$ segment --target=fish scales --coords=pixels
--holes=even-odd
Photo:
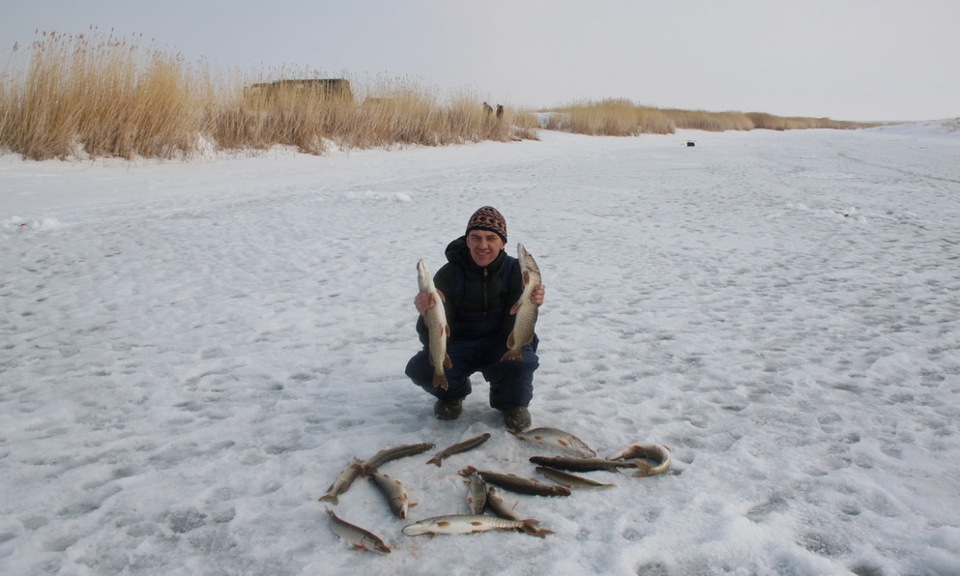
[[[582,440],[570,433],[556,428],[546,427],[540,427],[521,432],[509,432],[522,441],[527,441],[547,447],[556,448],[581,456],[596,456],[596,452],[592,449]]]
[[[456,454],[465,452],[475,448],[481,445],[491,437],[491,433],[483,433],[481,435],[453,445],[437,453],[434,457],[427,461],[427,463],[432,463],[439,467],[444,459]]]
[[[602,483],[592,479],[574,475],[559,470],[544,466],[537,466],[535,470],[553,481],[570,488],[614,487],[616,484],[606,483]]]
[[[391,550],[380,537],[367,530],[346,521],[338,517],[331,509],[327,508],[326,511],[329,517],[329,521],[331,529],[337,536],[351,544],[354,548],[382,554],[386,554],[391,552]]]
[[[620,468],[636,468],[637,464],[633,461],[628,462],[608,460],[601,458],[584,458],[559,456],[555,457],[539,456],[533,456],[528,459],[532,463],[556,469],[568,471],[583,472],[603,470],[608,471],[616,471]]]
[[[495,486],[489,486],[487,493],[486,504],[497,516],[508,519],[517,520],[523,519],[515,510],[517,503],[514,503],[512,506],[508,504],[503,496]]]
[[[544,483],[532,478],[524,478],[511,474],[503,474],[490,471],[478,470],[473,467],[469,467],[459,472],[465,476],[475,474],[479,475],[484,481],[509,491],[530,495],[549,496],[568,496],[572,493],[568,488],[558,485]]]
[[[375,455],[364,462],[362,466],[363,474],[366,475],[371,471],[378,468],[385,463],[394,460],[405,457],[416,455],[435,448],[435,444],[431,443],[420,443],[418,444],[403,445],[379,451]]]
[[[670,469],[671,463],[670,449],[664,445],[658,444],[634,444],[621,450],[609,459],[613,460],[635,458],[642,458],[652,460],[657,464],[653,466],[643,461],[637,461],[635,465],[639,470],[632,475],[642,477],[652,476],[663,473]]]
[[[531,298],[533,293],[541,284],[541,273],[534,258],[527,251],[521,242],[518,246],[518,257],[522,276],[523,290],[519,299],[510,310],[510,314],[515,315],[514,326],[507,340],[507,352],[502,356],[501,361],[522,361],[523,357],[522,351],[524,347],[532,343],[535,335],[535,328],[538,317],[539,305],[535,304]]]
[[[327,493],[319,498],[319,501],[328,501],[334,504],[338,504],[338,497],[346,492],[350,487],[354,481],[361,473],[363,461],[358,458],[354,457],[347,464],[333,484],[327,489]]]
[[[436,287],[425,262],[421,259],[417,264],[419,290],[432,296],[434,304],[424,312],[424,320],[428,333],[428,351],[431,364],[434,368],[433,387],[444,390],[448,389],[448,383],[444,369],[452,367],[452,362],[447,352],[446,344],[450,334],[450,330],[446,315],[444,304],[445,299],[443,294]]]
[[[409,498],[406,488],[399,480],[381,472],[375,470],[370,473],[370,481],[376,485],[386,498],[391,509],[396,516],[401,519],[406,519],[408,510]]]
[[[479,514],[459,514],[441,516],[425,519],[406,526],[402,529],[402,533],[408,536],[413,536],[427,534],[438,534],[457,535],[472,534],[494,530],[521,531],[525,533],[543,538],[552,531],[538,528],[539,521],[531,519],[513,520],[494,516]]]

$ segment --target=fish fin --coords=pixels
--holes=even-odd
[[[647,477],[652,475],[651,471],[653,467],[649,464],[638,460],[635,465],[638,470],[632,475],[635,477]]]
[[[510,310],[510,314],[512,315],[516,315],[519,310],[521,306],[521,301],[517,300],[519,301],[513,305]]]
[[[522,282],[524,286],[525,286],[530,283],[530,276],[529,271],[525,270],[524,270],[522,274]]]
[[[444,360],[444,367],[447,368],[452,368],[453,365],[452,360],[449,355],[450,354],[446,354]]]
[[[441,292],[438,288],[436,291],[441,301],[442,302],[446,302],[446,300],[445,296],[442,291]]]
[[[518,351],[509,350],[502,356],[501,361],[506,361],[510,360],[515,361],[522,361],[523,357],[522,358],[522,353]]]
[[[435,388],[439,388],[442,390],[448,390],[448,382],[445,374],[439,373],[435,374],[431,385]]]
[[[448,338],[449,338],[451,333],[449,325],[444,324],[444,335]]]
[[[338,504],[338,497],[335,495],[324,495],[319,498],[318,501],[323,502],[330,502],[335,505]]]

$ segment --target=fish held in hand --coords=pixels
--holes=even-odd
[[[468,451],[481,445],[489,439],[491,435],[490,433],[484,433],[478,436],[453,445],[443,450],[426,462],[440,467],[443,459],[453,455]]]
[[[382,539],[371,532],[345,521],[337,516],[333,511],[328,508],[326,509],[332,531],[340,538],[351,544],[354,548],[377,553],[384,554],[390,553],[391,549],[386,545]]]
[[[465,514],[461,515],[448,515],[429,518],[406,526],[402,529],[402,533],[408,536],[413,536],[427,534],[444,534],[453,535],[472,534],[494,530],[514,530],[542,538],[555,532],[538,528],[539,521],[531,519],[513,520],[494,516],[478,514]]]
[[[522,275],[523,291],[519,299],[510,310],[510,314],[515,315],[514,326],[507,340],[507,352],[502,356],[501,361],[522,361],[523,357],[522,349],[533,342],[539,309],[539,305],[534,303],[531,299],[534,291],[541,285],[541,274],[536,262],[521,242],[518,246],[518,257]]]
[[[426,310],[423,314],[428,333],[428,345],[429,357],[431,364],[434,368],[433,387],[443,390],[448,390],[448,383],[444,368],[452,368],[452,362],[447,352],[446,344],[450,334],[450,330],[447,320],[444,305],[445,298],[442,293],[435,287],[433,279],[423,259],[417,262],[419,292],[431,294],[434,305]]]
[[[565,451],[573,453],[579,456],[591,457],[596,456],[596,452],[592,449],[584,442],[577,437],[567,432],[556,428],[542,427],[520,432],[509,432],[521,440],[538,444],[547,447],[558,448]]]

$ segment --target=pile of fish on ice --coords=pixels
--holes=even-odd
[[[658,444],[634,444],[624,448],[608,458],[597,457],[596,452],[573,434],[554,428],[542,427],[523,432],[510,432],[518,439],[561,450],[572,455],[548,456],[532,456],[529,461],[537,465],[536,470],[555,483],[545,483],[536,479],[467,467],[458,473],[468,479],[467,502],[472,514],[455,514],[432,517],[405,526],[401,531],[406,536],[445,534],[469,534],[495,530],[514,530],[543,538],[552,531],[539,528],[539,520],[520,517],[496,488],[522,494],[545,496],[570,496],[572,488],[613,487],[573,473],[624,468],[635,468],[634,476],[646,477],[664,473],[671,467],[669,448]],[[386,462],[423,453],[436,447],[431,443],[420,443],[381,450],[367,460],[352,459],[319,500],[337,505],[339,495],[344,494],[358,477],[366,477],[381,490],[394,514],[401,519],[407,518],[409,496],[403,483],[378,469]],[[369,531],[346,521],[327,508],[331,530],[355,548],[384,554],[392,551],[380,537]],[[427,462],[440,466],[443,459],[478,447],[490,438],[489,432],[451,446],[439,452]],[[488,507],[494,515],[484,514]]]
[[[555,483],[549,484],[530,478],[467,467],[459,472],[468,479],[467,503],[472,513],[444,515],[425,519],[403,527],[402,533],[408,536],[427,534],[467,534],[495,530],[515,530],[543,538],[552,531],[537,527],[540,521],[521,517],[506,502],[496,487],[522,494],[546,496],[569,496],[572,488],[601,487],[614,486],[570,473],[603,470],[612,471],[622,468],[636,468],[635,476],[650,476],[666,472],[670,466],[669,449],[658,444],[634,444],[605,459],[596,457],[596,452],[573,434],[553,428],[539,428],[525,432],[510,432],[520,439],[567,451],[573,455],[531,457],[530,461],[537,465],[536,470]],[[407,518],[409,496],[402,482],[380,471],[379,467],[389,461],[422,453],[435,448],[433,443],[420,443],[382,450],[366,461],[352,459],[320,500],[337,504],[340,497],[360,475],[369,478],[385,496],[394,514],[401,519]],[[521,297],[510,312],[518,317],[507,341],[508,350],[502,360],[520,360],[522,348],[533,340],[538,308],[531,299],[533,292],[541,283],[540,271],[534,259],[521,243],[517,246],[524,287]],[[419,291],[429,294],[434,304],[424,312],[428,329],[430,358],[435,370],[432,386],[444,389],[449,385],[443,368],[452,366],[446,351],[446,341],[450,334],[443,305],[443,296],[436,288],[425,263],[421,259],[417,264]],[[356,548],[381,553],[389,553],[390,549],[380,537],[341,518],[327,507],[332,532]],[[443,459],[478,447],[490,438],[489,432],[453,445],[439,452],[427,462],[440,466]],[[488,507],[495,515],[483,513]],[[653,466],[644,460],[653,460]]]

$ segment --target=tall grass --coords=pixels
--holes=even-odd
[[[12,60],[5,64],[0,87],[0,147],[32,159],[63,158],[74,156],[171,157],[192,154],[202,142],[212,142],[217,149],[263,149],[277,144],[293,146],[310,153],[323,153],[329,146],[368,147],[411,144],[432,146],[484,140],[505,140],[531,134],[513,123],[530,125],[523,112],[507,111],[501,119],[484,113],[480,99],[464,93],[446,99],[408,79],[379,79],[353,89],[358,98],[345,98],[285,85],[269,91],[251,92],[247,87],[265,80],[319,78],[320,72],[285,69],[262,72],[257,76],[239,73],[217,76],[204,66],[187,64],[181,56],[141,46],[140,40],[103,36],[94,29],[90,35],[42,34],[28,50],[15,47]]]
[[[283,83],[269,90],[251,90],[250,85],[277,80],[324,78],[320,71],[286,69],[249,73],[214,74],[205,64],[188,64],[182,56],[141,44],[142,38],[123,39],[91,29],[89,34],[67,35],[43,32],[26,50],[16,45],[0,76],[0,150],[14,151],[30,159],[113,156],[127,158],[188,156],[209,142],[218,150],[264,149],[279,144],[318,154],[334,146],[362,148],[402,145],[443,145],[486,140],[536,139],[539,119],[531,113],[506,108],[503,118],[484,110],[479,98],[467,92],[445,97],[409,79],[380,78],[360,81],[350,78],[351,96],[304,89],[296,83]],[[640,106],[622,98],[573,103],[548,113],[547,128],[596,135],[670,134],[680,127],[718,131],[755,129],[848,128],[864,125],[827,119],[785,118],[759,113],[687,111]]]
[[[735,111],[713,112],[698,110],[664,109],[639,105],[623,99],[605,99],[605,100],[579,102],[551,110],[548,115],[547,128],[592,135],[628,136],[640,134],[672,134],[678,129],[693,129],[709,131],[768,129],[780,130],[818,128],[847,129],[871,126],[876,124],[835,121],[828,118],[812,118],[782,117],[760,113],[744,113]]]

